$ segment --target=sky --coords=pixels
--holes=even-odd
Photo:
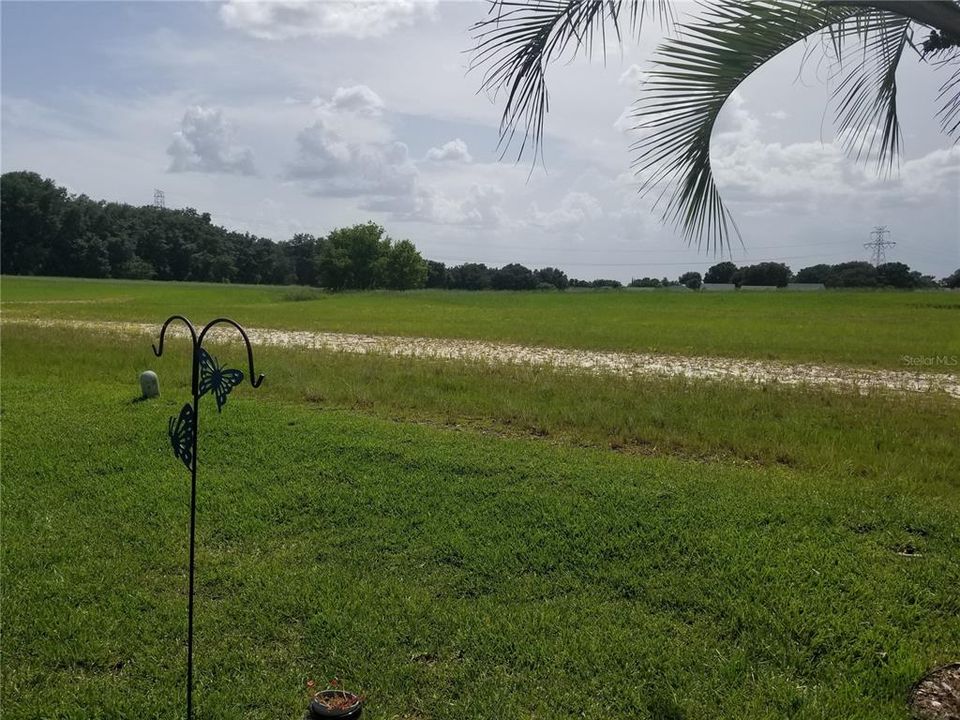
[[[941,133],[934,115],[942,74],[910,55],[899,72],[904,151],[898,171],[888,178],[846,156],[836,140],[830,105],[831,75],[816,46],[793,48],[753,75],[725,105],[714,135],[712,157],[719,188],[744,236],[722,255],[688,246],[675,228],[663,225],[651,199],[640,197],[632,168],[630,110],[663,30],[651,23],[639,39],[608,47],[605,55],[559,63],[549,68],[550,103],[542,166],[498,152],[498,127],[503,102],[480,91],[482,74],[470,71],[471,25],[487,15],[485,3],[421,0],[299,2],[1,2],[0,162],[3,172],[29,169],[90,197],[141,205],[153,203],[154,189],[163,189],[167,207],[193,207],[227,228],[285,241],[300,231],[322,236],[334,228],[374,220],[393,237],[412,239],[424,256],[451,264],[470,262],[560,267],[573,277],[629,280],[646,276],[673,278],[729,258],[739,264],[780,260],[793,268],[870,258],[864,246],[875,226],[886,225],[897,245],[886,256],[941,278],[960,266],[960,147]]]

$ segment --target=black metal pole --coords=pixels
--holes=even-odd
[[[199,341],[195,340],[193,345],[192,362],[192,374],[191,383],[193,398],[194,427],[192,447],[190,521],[189,562],[188,619],[187,667],[187,678],[186,693],[187,709],[186,720],[193,720],[192,696],[193,682],[193,637],[194,615],[195,559],[196,497],[197,477],[197,453],[199,430],[199,376],[200,348]]]
[[[191,471],[191,498],[190,521],[189,562],[188,635],[187,654],[187,720],[192,720],[193,654],[194,587],[195,567],[195,537],[196,515],[196,488],[197,466],[197,437],[198,433],[194,433],[193,444],[193,461]],[[198,420],[198,411],[199,407],[198,398],[194,395],[194,417]]]
[[[193,646],[195,567],[195,548],[198,438],[199,418],[199,401],[202,394],[212,392],[216,395],[218,411],[221,410],[232,387],[243,380],[243,372],[223,368],[201,348],[204,338],[209,330],[219,324],[229,324],[240,332],[246,347],[249,366],[249,379],[252,387],[258,388],[264,379],[264,375],[255,376],[252,347],[244,329],[230,318],[217,318],[206,325],[198,335],[192,323],[183,316],[173,315],[161,327],[159,346],[153,346],[154,354],[158,357],[162,356],[165,333],[171,322],[179,319],[187,326],[192,340],[192,417],[184,417],[191,409],[190,405],[185,405],[178,420],[170,419],[170,435],[175,455],[190,467],[191,479],[189,561],[187,665],[186,692],[186,720],[193,720]],[[192,432],[189,442],[189,459],[186,455],[188,443],[184,442],[183,432]]]

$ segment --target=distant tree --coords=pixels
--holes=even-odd
[[[767,286],[784,287],[790,282],[791,274],[789,267],[781,263],[765,262],[754,265],[739,268],[732,278],[733,282],[739,286]]]
[[[737,270],[737,266],[732,262],[728,261],[724,261],[713,266],[708,269],[703,279],[704,283],[725,284],[732,283],[734,274]]]
[[[449,285],[449,278],[447,269],[444,263],[430,260],[427,261],[428,269],[426,284],[426,288],[446,289]]]
[[[68,197],[65,189],[33,172],[11,172],[3,174],[0,180],[0,225],[2,248],[0,255],[0,266],[4,274],[20,274],[33,275],[40,274],[59,235]]]
[[[532,271],[528,268],[520,264],[512,263],[494,271],[491,278],[491,284],[494,289],[501,290],[528,290],[533,289],[537,286],[537,281]]]
[[[485,290],[491,288],[491,278],[492,274],[491,269],[484,264],[480,263],[466,263],[450,269],[450,287],[455,289],[472,290]]]
[[[319,284],[318,262],[318,240],[311,234],[299,233],[294,235],[292,239],[286,243],[286,248],[296,279],[296,284],[302,285],[315,286]]]
[[[283,248],[284,243],[275,243],[266,239],[260,239],[269,246],[269,252],[264,266],[265,272],[262,281],[277,284],[292,285],[297,283],[297,277],[292,263]]]
[[[155,270],[151,265],[140,258],[134,255],[117,267],[113,276],[128,279],[139,279],[146,280],[155,278]]]
[[[390,242],[385,236],[385,228],[375,223],[369,222],[345,228],[339,228],[332,231],[318,244],[316,267],[320,283],[325,287],[335,290],[354,289],[363,290],[375,288],[377,279],[377,263],[382,254],[389,250]]]
[[[565,290],[570,284],[568,277],[563,271],[552,267],[540,268],[534,272],[535,279],[539,283],[552,285],[555,289]]]
[[[393,243],[388,239],[381,249],[381,256],[377,261],[376,286],[394,290],[405,290],[421,288],[425,286],[428,273],[428,267],[427,263],[409,240],[401,240]]]
[[[237,269],[234,263],[234,258],[229,254],[224,252],[213,256],[209,264],[209,268],[206,279],[215,282],[232,282],[237,273]]]
[[[682,274],[679,278],[679,283],[692,290],[699,290],[702,285],[702,275],[698,272],[690,271]]]
[[[83,195],[71,195],[52,181],[30,172],[3,173],[0,183],[0,266],[4,273],[199,281],[319,285],[322,279],[335,288],[420,287],[427,268],[410,241],[392,242],[378,224],[368,223],[335,230],[322,240],[308,234],[296,234],[290,241],[279,243],[245,233],[230,232],[212,223],[210,214],[190,208],[170,209],[95,201]]]
[[[825,283],[828,276],[831,271],[832,266],[828,264],[818,264],[816,265],[807,267],[800,270],[796,275],[795,281],[798,283]]]
[[[104,278],[110,276],[110,262],[107,244],[103,239],[92,233],[88,232],[73,240],[69,248],[69,252],[72,262],[72,276],[92,278]],[[61,272],[56,274],[61,275],[66,274]]]
[[[921,289],[932,289],[940,287],[940,286],[935,277],[931,275],[925,275],[917,271],[911,271],[910,275],[914,288]]]
[[[53,181],[30,172],[5,172],[0,180],[0,269],[5,273],[193,281],[323,285],[335,290],[383,288],[446,287],[481,290],[496,287],[530,290],[539,286],[564,288],[571,284],[586,287],[620,286],[615,280],[570,281],[562,270],[546,266],[534,272],[516,262],[496,270],[476,262],[448,268],[442,263],[425,261],[410,240],[392,241],[380,225],[370,222],[333,230],[324,238],[300,232],[284,243],[215,226],[209,213],[190,208],[170,209],[96,201],[84,195],[71,195]]]
[[[657,288],[661,287],[661,280],[655,278],[644,277],[640,279],[634,279],[630,282],[629,287],[650,288]]]
[[[889,287],[903,289],[908,289],[916,287],[919,279],[912,276],[910,268],[906,264],[899,262],[889,262],[877,266],[876,270],[877,284],[882,287]]]
[[[877,283],[877,270],[871,263],[862,261],[852,261],[832,266],[830,273],[827,277],[825,283],[827,287],[835,288],[840,287],[875,287]]]
[[[590,282],[590,286],[596,288],[620,288],[623,286],[621,282],[616,280],[608,279],[604,279],[596,279]]]
[[[941,283],[944,287],[952,289],[960,288],[960,269],[957,270],[947,277],[943,279]]]

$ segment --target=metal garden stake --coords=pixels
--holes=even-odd
[[[160,332],[159,346],[153,345],[154,354],[158,357],[162,356],[164,339],[167,328],[173,321],[180,320],[187,326],[192,340],[192,403],[185,404],[176,418],[170,417],[168,432],[175,456],[188,468],[191,475],[189,571],[187,667],[186,691],[187,705],[187,720],[193,720],[192,698],[193,676],[193,629],[197,458],[197,441],[200,397],[212,392],[220,413],[230,391],[245,379],[242,371],[223,367],[201,346],[209,330],[219,324],[227,324],[236,328],[244,340],[248,356],[250,382],[254,388],[258,388],[264,379],[264,375],[255,376],[252,346],[244,329],[233,320],[226,318],[215,319],[202,328],[199,335],[191,322],[183,316],[175,315],[167,319]]]

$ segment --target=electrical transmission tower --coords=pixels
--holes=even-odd
[[[885,253],[886,249],[896,247],[896,242],[888,239],[890,232],[885,225],[881,227],[876,227],[871,233],[871,241],[864,244],[864,248],[870,250],[874,265],[878,266],[886,262]]]
[[[163,209],[165,208],[165,196],[163,191],[159,189],[155,189],[154,192],[153,206],[156,208]]]

